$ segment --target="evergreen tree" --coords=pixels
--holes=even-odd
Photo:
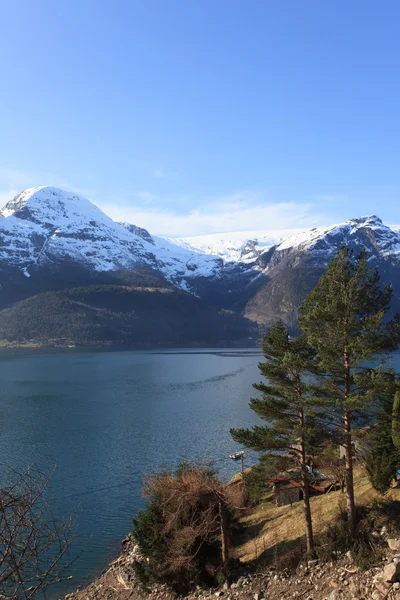
[[[305,333],[309,343],[316,351],[318,364],[325,377],[321,378],[318,392],[321,397],[330,398],[332,403],[332,412],[339,416],[345,450],[347,509],[350,526],[353,530],[355,523],[355,509],[353,475],[352,436],[352,425],[355,418],[359,415],[366,412],[374,395],[374,369],[365,367],[365,362],[377,359],[382,352],[394,350],[397,346],[398,334],[398,318],[388,323],[385,317],[390,305],[392,290],[388,285],[383,290],[380,284],[378,272],[369,270],[366,253],[362,252],[354,261],[351,250],[342,246],[313,291],[309,294],[300,310],[300,326]]]
[[[269,460],[277,465],[287,466],[288,452],[300,467],[304,506],[305,526],[308,553],[313,553],[314,544],[311,511],[309,499],[309,484],[307,466],[307,449],[308,417],[313,410],[313,405],[310,395],[310,386],[306,381],[313,369],[313,353],[305,341],[304,335],[292,341],[282,323],[278,321],[272,328],[264,340],[263,345],[264,362],[259,363],[259,370],[268,381],[254,384],[254,388],[261,393],[261,397],[250,399],[250,406],[260,418],[268,423],[264,426],[255,426],[251,429],[230,429],[233,439],[247,447],[266,453],[262,458],[264,463]]]
[[[380,374],[381,384],[381,393],[379,396],[379,403],[376,418],[376,423],[373,428],[372,433],[367,434],[366,438],[366,467],[369,478],[374,488],[383,495],[388,490],[398,467],[399,452],[392,439],[394,427],[394,421],[396,410],[396,397],[400,396],[396,391],[396,377],[394,371],[390,370],[389,372]]]
[[[398,463],[398,453],[392,442],[390,427],[390,420],[382,416],[377,423],[377,428],[373,435],[372,445],[366,459],[366,468],[370,481],[373,486],[379,493],[383,494],[389,489],[391,482],[395,476]]]

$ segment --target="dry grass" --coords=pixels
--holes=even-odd
[[[256,561],[263,555],[272,554],[275,548],[294,543],[302,544],[304,536],[303,511],[303,502],[298,502],[290,506],[276,507],[270,495],[249,514],[245,515],[239,520],[240,530],[236,538],[235,556],[244,562],[251,562]],[[339,491],[333,491],[326,495],[316,496],[311,499],[314,529],[316,534],[322,533],[329,522],[338,514],[340,505],[345,501],[344,495]],[[355,472],[355,491],[357,504],[367,504],[374,499],[383,498],[372,487],[363,468],[358,466]],[[396,500],[400,500],[400,488],[390,490],[387,497]]]

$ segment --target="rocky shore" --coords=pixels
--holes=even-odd
[[[255,573],[247,572],[244,567],[243,574],[237,580],[218,589],[197,589],[185,598],[189,600],[214,600],[218,598],[225,600],[280,600],[284,599],[325,600],[387,600],[400,599],[400,540],[389,539],[386,558],[365,571],[361,571],[354,563],[349,552],[334,562],[324,563],[315,560],[300,564],[295,571],[269,569]],[[132,566],[133,562],[138,559],[138,550],[132,538],[128,537],[123,543],[122,554],[113,562],[102,576],[86,588],[67,595],[64,600],[177,600],[177,596],[169,591],[165,586],[153,586],[152,590],[144,594],[134,580]]]

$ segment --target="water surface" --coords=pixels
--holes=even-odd
[[[257,364],[261,357],[257,350],[190,350],[158,352],[137,352],[33,351],[16,350],[0,352],[0,456],[3,464],[22,470],[33,463],[47,470],[56,467],[48,493],[62,514],[76,513],[78,532],[76,548],[83,547],[91,535],[90,541],[74,569],[74,579],[57,590],[58,595],[88,582],[105,568],[111,557],[117,553],[122,539],[131,529],[130,517],[145,505],[141,493],[142,478],[146,472],[163,465],[175,467],[182,458],[211,460],[225,480],[237,471],[239,465],[229,460],[228,455],[239,448],[229,436],[229,427],[248,426],[257,421],[247,404],[252,392],[252,383],[260,379]]]

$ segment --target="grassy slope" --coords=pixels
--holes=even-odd
[[[292,507],[288,506],[278,507],[267,497],[264,502],[257,506],[254,511],[240,519],[240,532],[237,537],[234,552],[235,556],[244,562],[256,561],[263,555],[273,554],[274,549],[279,548],[291,542],[300,542],[304,539],[303,506],[302,502],[295,503]],[[344,495],[339,490],[325,495],[312,497],[311,502],[314,530],[316,534],[322,533],[331,519],[338,513],[340,503],[344,502]],[[357,504],[366,504],[374,498],[382,498],[372,487],[364,470],[360,466],[355,472],[355,491]],[[388,496],[393,499],[400,500],[400,488],[390,490]]]

